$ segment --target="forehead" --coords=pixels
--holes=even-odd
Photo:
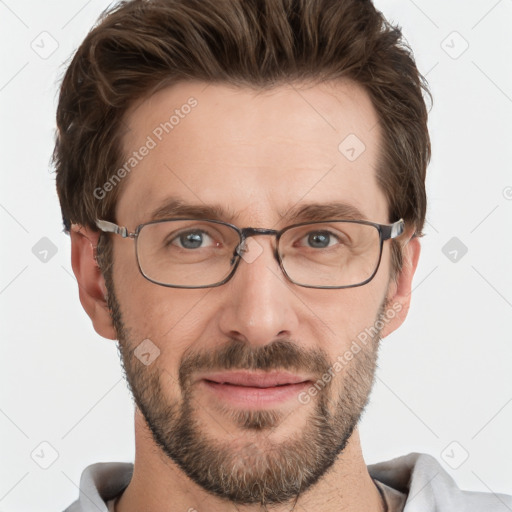
[[[326,83],[312,86],[289,84],[262,91],[217,84],[183,82],[164,89],[132,106],[124,118],[128,129],[123,138],[126,171],[116,209],[116,220],[131,227],[150,220],[151,212],[170,199],[181,203],[217,207],[231,217],[224,220],[267,226],[279,223],[282,215],[299,205],[341,202],[360,210],[368,220],[388,222],[386,201],[377,184],[376,171],[379,156],[380,132],[377,115],[367,94],[361,87],[350,82]]]

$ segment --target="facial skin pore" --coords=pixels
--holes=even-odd
[[[274,257],[272,236],[258,236],[248,248],[259,253],[251,263],[243,259],[231,280],[217,288],[183,289],[161,287],[146,280],[138,270],[132,240],[113,235],[113,272],[105,281],[94,261],[92,246],[97,245],[98,233],[76,225],[72,232],[72,262],[80,287],[80,299],[100,336],[118,340],[123,366],[137,406],[135,413],[136,454],[133,478],[116,505],[116,511],[133,512],[142,510],[211,512],[271,510],[276,511],[381,511],[381,498],[365,467],[356,426],[371,391],[380,340],[401,325],[409,307],[411,284],[420,249],[411,225],[400,238],[404,246],[404,269],[395,279],[391,279],[390,242],[385,242],[380,267],[372,281],[361,287],[333,290],[302,288],[287,281]],[[241,226],[280,229],[297,221],[286,214],[299,205],[341,202],[360,211],[366,220],[386,224],[399,219],[389,219],[387,201],[376,180],[381,128],[370,99],[362,88],[349,82],[282,85],[268,91],[193,82],[176,84],[132,106],[125,119],[129,129],[123,141],[126,155],[141,147],[156,128],[193,96],[198,104],[162,137],[124,180],[116,209],[116,222],[132,231],[150,218],[151,212],[172,197],[186,204],[217,207],[224,211],[222,220]],[[334,378],[305,404],[296,396],[272,407],[235,405],[205,384],[204,376],[213,370],[241,370],[260,375],[275,370],[289,372],[313,383],[330,369]],[[384,322],[379,336],[374,336],[338,371],[331,371],[336,360],[350,348],[358,335],[386,316],[392,308],[396,313]],[[352,133],[364,144],[364,151],[353,161],[337,148]],[[133,355],[138,345],[148,338],[160,353],[148,366]]]

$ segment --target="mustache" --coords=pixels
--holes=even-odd
[[[185,353],[182,358],[179,371],[179,383],[183,390],[188,385],[194,372],[229,370],[284,370],[300,372],[304,371],[316,375],[323,375],[331,366],[326,353],[321,349],[306,350],[290,340],[276,340],[266,345],[254,347],[243,341],[232,339],[216,350],[202,353]]]

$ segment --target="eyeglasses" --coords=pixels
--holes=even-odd
[[[276,237],[274,255],[287,279],[291,282],[302,287],[334,289],[357,287],[368,283],[376,274],[381,260],[383,242],[400,236],[404,230],[404,219],[388,225],[359,220],[337,220],[302,223],[289,226],[279,231],[259,228],[241,228],[223,221],[182,218],[153,221],[139,225],[133,233],[126,228],[105,220],[96,220],[96,225],[102,232],[117,234],[124,238],[134,239],[137,263],[141,274],[150,281],[159,285],[176,288],[206,288],[219,286],[227,282],[234,274],[241,260],[252,261],[248,253],[256,249],[254,245],[248,246],[248,238],[260,235],[271,235]]]

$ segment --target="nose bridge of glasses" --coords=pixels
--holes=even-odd
[[[248,249],[247,246],[247,239],[253,237],[260,235],[271,235],[275,236],[279,233],[277,230],[261,228],[256,228],[248,227],[240,230],[241,237],[241,241],[234,251],[240,256],[243,256]],[[277,248],[275,251],[277,259]]]

